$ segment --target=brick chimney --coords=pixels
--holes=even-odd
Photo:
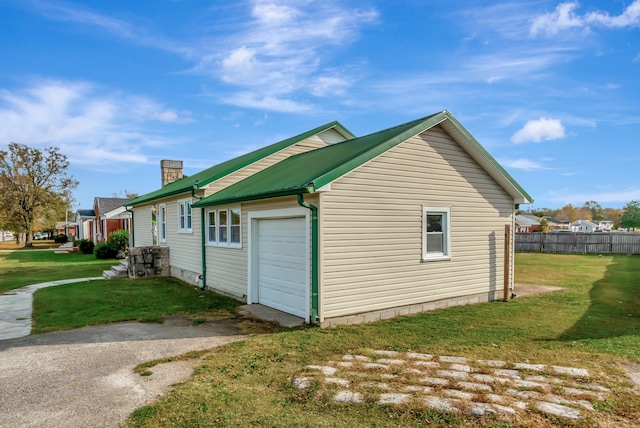
[[[161,160],[161,171],[162,185],[163,187],[168,184],[179,179],[183,178],[183,161],[173,160]]]

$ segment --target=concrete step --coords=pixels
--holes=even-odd
[[[125,261],[121,261],[118,265],[112,266],[110,270],[103,271],[103,276],[107,279],[124,278],[128,278],[128,263]]]

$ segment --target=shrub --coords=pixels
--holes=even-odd
[[[73,246],[75,247],[79,247],[83,240],[84,241],[83,239],[82,239],[75,239],[73,242]]]
[[[117,250],[121,250],[124,251],[129,245],[129,231],[122,229],[113,232],[109,234],[108,243]]]
[[[97,259],[111,259],[115,258],[119,250],[108,243],[104,244],[100,244],[94,247],[94,253]]]
[[[83,240],[78,240],[79,242],[77,246],[78,246],[81,253],[86,254],[92,254],[94,251],[94,244],[92,241],[85,239],[81,239]],[[74,244],[75,246],[75,242],[74,240]]]
[[[68,242],[68,238],[67,235],[63,234],[60,234],[54,237],[54,242],[57,243],[64,243]]]

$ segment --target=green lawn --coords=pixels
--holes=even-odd
[[[32,333],[40,333],[122,321],[135,320],[147,322],[162,322],[165,315],[187,315],[208,317],[229,317],[233,315],[232,310],[242,303],[209,291],[204,292],[173,278],[161,278],[142,280],[116,279],[67,284],[38,290],[34,295],[34,305]]]
[[[190,381],[177,385],[174,390],[153,404],[137,409],[125,426],[148,427],[199,427],[230,426],[299,427],[492,426],[632,426],[640,420],[640,397],[624,387],[618,364],[640,361],[640,258],[620,256],[581,256],[518,254],[516,258],[516,281],[565,287],[566,291],[474,306],[452,308],[378,323],[325,330],[310,328],[256,336],[220,348],[205,358]],[[373,349],[420,352],[429,354],[466,356],[475,359],[500,359],[506,361],[561,365],[588,368],[599,381],[613,388],[614,392],[606,403],[594,403],[600,412],[597,417],[572,423],[529,412],[511,424],[491,419],[465,419],[461,416],[433,411],[420,406],[380,406],[370,402],[348,405],[334,403],[326,392],[327,386],[315,384],[310,390],[301,391],[292,387],[292,378],[304,375],[306,364],[320,364],[354,353],[370,354]]]
[[[89,277],[97,277],[102,275],[102,271],[119,262],[115,260],[98,260],[95,256],[76,253],[55,254],[54,251],[13,251],[11,252],[0,252],[0,293],[27,285],[56,280]]]

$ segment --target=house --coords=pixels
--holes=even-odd
[[[261,150],[227,162],[186,179],[180,179],[128,203],[134,211],[134,246],[153,245],[153,217],[157,221],[158,244],[170,247],[171,275],[212,289],[250,303],[259,303],[325,326],[363,322],[445,307],[499,299],[505,286],[513,288],[513,237],[516,208],[533,200],[449,112],[445,111],[356,139],[338,123],[330,124]],[[332,142],[322,138],[331,129]]]
[[[93,240],[96,219],[95,212],[93,209],[78,209],[75,214],[76,222],[76,228],[78,232],[77,239],[84,239]]]
[[[93,235],[93,242],[97,244],[102,242],[106,242],[110,233],[121,229],[130,230],[131,211],[127,211],[125,204],[132,200],[129,198],[110,198],[96,197],[94,200],[94,205],[93,209],[95,216]]]
[[[591,233],[597,230],[597,225],[594,223],[590,221],[586,220],[576,220],[570,224],[570,228],[572,232],[580,232]]]
[[[537,220],[532,217],[536,216],[516,215],[515,224],[515,231],[518,233],[530,233],[541,230],[541,223]]]
[[[59,221],[55,222],[55,235],[60,235],[62,234],[67,236],[70,241],[73,241],[77,235],[76,221],[73,217],[67,221]]]
[[[602,231],[605,232],[609,232],[613,229],[614,223],[613,221],[609,220],[602,220],[598,221],[597,229]]]
[[[549,216],[544,216],[542,217],[548,221],[549,229],[552,230],[560,229],[564,229],[568,230],[570,225],[570,222],[556,219]]]

